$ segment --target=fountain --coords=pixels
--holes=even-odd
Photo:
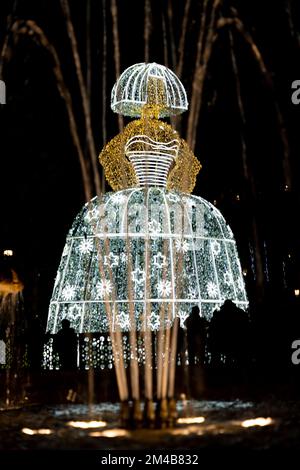
[[[1,261],[0,272],[0,329],[2,337],[0,343],[1,350],[0,357],[0,368],[4,370],[5,374],[5,380],[4,401],[6,408],[14,406],[22,399],[21,370],[24,357],[24,352],[20,338],[24,321],[20,316],[22,313],[22,307],[23,301],[22,294],[24,286],[13,266],[13,258],[14,254],[12,250],[4,250]]]
[[[125,426],[167,427],[173,425],[176,420],[175,382],[177,357],[178,329],[183,328],[193,306],[198,306],[200,316],[208,319],[228,298],[241,308],[246,309],[248,304],[241,268],[233,235],[220,212],[211,204],[200,197],[191,195],[201,166],[188,145],[170,125],[164,122],[162,118],[180,114],[188,108],[186,92],[178,77],[169,69],[156,63],[139,63],[128,68],[121,75],[112,90],[111,107],[115,113],[136,118],[105,146],[99,158],[112,191],[89,200],[75,219],[66,241],[57,275],[49,308],[47,331],[54,336],[60,330],[62,321],[67,318],[77,333],[89,335],[84,338],[94,349],[80,357],[88,369],[100,367],[114,367],[121,404],[121,417]],[[49,343],[45,354],[48,367],[53,368],[53,353]]]

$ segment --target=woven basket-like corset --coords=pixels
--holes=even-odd
[[[155,186],[166,187],[167,179],[170,169],[174,162],[177,156],[179,147],[179,142],[176,138],[168,142],[158,142],[145,135],[136,135],[128,140],[125,146],[125,152],[132,163],[136,174],[139,186]]]

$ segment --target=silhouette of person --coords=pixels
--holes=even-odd
[[[213,365],[220,365],[222,362],[222,355],[225,356],[225,362],[227,366],[238,365],[244,365],[245,359],[249,352],[249,323],[247,315],[244,311],[240,309],[230,300],[226,300],[220,310],[214,312],[209,331],[209,342]]]
[[[54,346],[55,352],[57,352],[60,360],[61,368],[65,370],[72,370],[76,369],[77,365],[77,337],[76,333],[74,329],[70,327],[70,321],[64,318],[61,323],[62,328],[58,332],[55,337],[54,342]]]
[[[189,361],[189,364],[195,364],[199,363],[203,364],[205,359],[206,330],[206,320],[199,316],[199,306],[193,306],[192,310],[190,315],[185,322],[185,326],[187,331],[187,345]]]
[[[184,366],[184,373],[188,374],[184,379],[188,388],[186,391],[188,396],[192,396],[196,398],[200,397],[203,391],[204,385],[204,374],[203,367],[205,360],[206,336],[206,320],[200,317],[198,306],[193,306],[191,313],[185,322],[184,327],[179,329],[178,348],[180,352]],[[188,370],[185,366],[185,351],[188,351]]]

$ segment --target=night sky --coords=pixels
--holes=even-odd
[[[224,17],[236,10],[246,29],[252,36],[263,57],[273,83],[273,89],[262,75],[248,45],[236,30],[225,27],[219,31],[207,72],[197,135],[196,154],[203,166],[194,192],[217,204],[234,230],[243,264],[249,271],[248,283],[255,282],[255,272],[251,270],[254,246],[251,233],[251,220],[256,219],[264,262],[265,288],[284,290],[300,287],[299,231],[297,227],[299,214],[300,108],[291,103],[291,83],[300,78],[300,6],[291,0],[291,19],[288,14],[287,1],[248,0],[234,1],[223,1],[221,10]],[[30,37],[24,36],[17,41],[10,33],[5,58],[2,62],[3,74],[7,89],[7,104],[0,107],[1,162],[0,179],[1,202],[0,249],[12,248],[16,254],[14,262],[26,285],[27,309],[46,320],[48,304],[65,237],[74,217],[85,201],[77,154],[71,139],[65,105],[58,92],[49,53]],[[91,43],[91,115],[96,148],[99,153],[103,145],[102,125],[103,43],[103,3],[106,3],[107,53],[107,101],[106,106],[107,140],[118,133],[117,118],[109,108],[110,92],[116,77],[110,7],[109,0],[69,1],[83,67],[86,74],[88,36]],[[58,0],[2,1],[0,5],[0,44],[4,43],[9,26],[16,20],[34,20],[43,30],[59,56],[66,84],[71,94],[83,149],[87,148],[79,89],[64,20]],[[151,0],[150,61],[165,64],[174,70],[173,51],[176,59],[185,1],[172,0],[172,22],[168,14],[168,2]],[[118,9],[121,71],[132,64],[144,61],[144,3],[140,0],[118,0]],[[200,20],[198,0],[192,0],[188,24],[182,81],[190,98]],[[288,141],[291,183],[287,188],[283,170],[283,149],[275,103],[281,111]],[[237,98],[237,91],[230,50],[229,30],[233,33],[234,48],[239,74],[246,124],[243,129]],[[249,182],[243,178],[241,151],[241,132],[245,139],[249,167],[256,194],[251,193]],[[167,52],[163,46],[163,24],[166,32]],[[184,138],[187,120],[183,117],[181,133]],[[90,22],[86,17],[90,10]]]

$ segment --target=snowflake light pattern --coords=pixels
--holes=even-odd
[[[111,294],[113,288],[110,280],[102,280],[96,284],[96,292],[97,298],[102,299],[106,296]]]
[[[218,297],[218,288],[216,284],[210,281],[207,286],[207,292],[209,296],[210,297],[214,298]]]
[[[172,286],[170,281],[166,280],[160,280],[157,287],[159,295],[163,296],[161,297],[166,297],[170,295],[172,290]]]
[[[64,300],[68,301],[73,299],[75,295],[76,291],[76,287],[69,284],[68,284],[63,288],[62,292],[62,296],[63,300]]]
[[[79,250],[81,254],[85,254],[89,253],[93,251],[93,239],[89,238],[90,239],[85,239],[81,241],[79,246]]]
[[[187,253],[189,249],[189,243],[185,240],[177,239],[175,242],[176,250],[179,252],[183,253]]]

